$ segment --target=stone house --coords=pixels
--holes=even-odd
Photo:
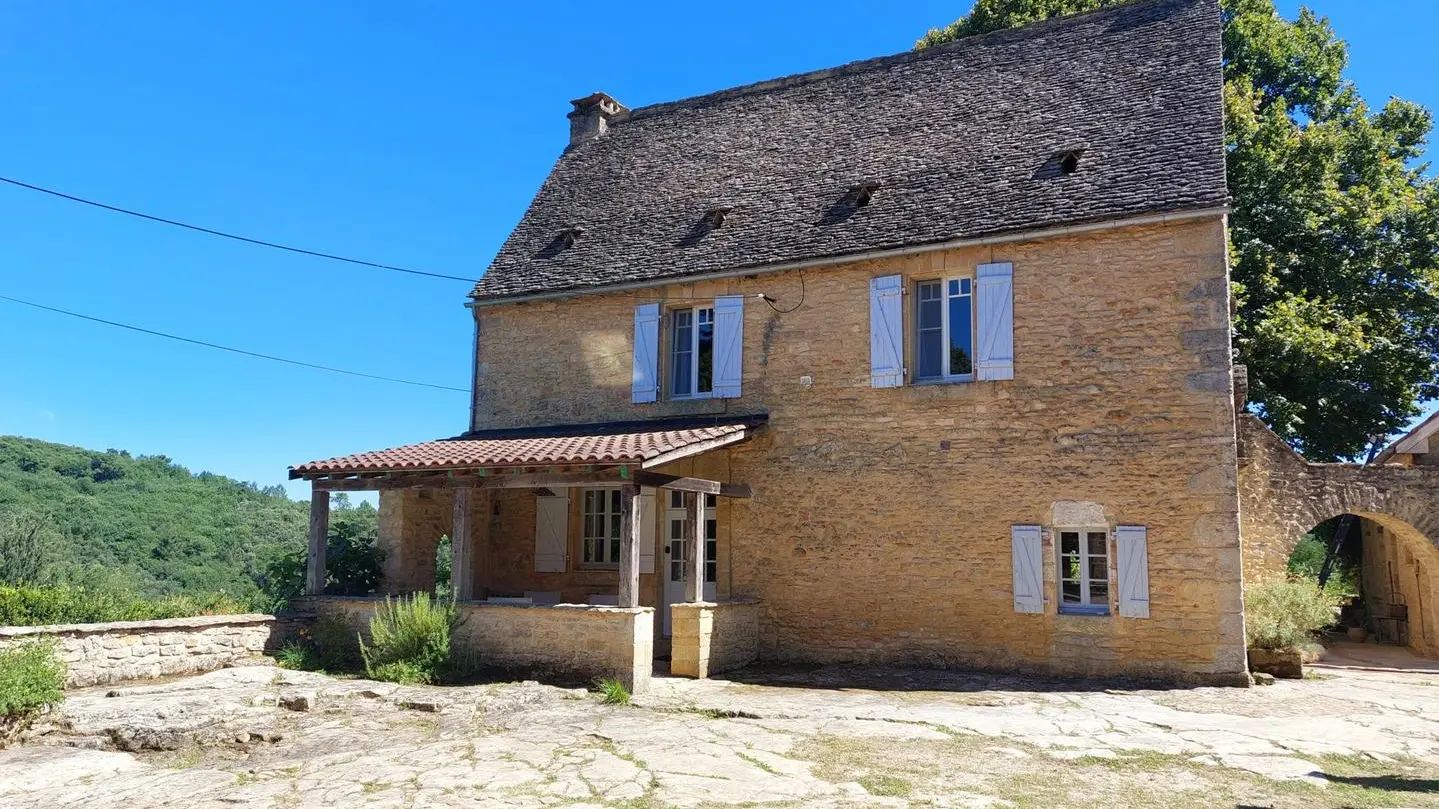
[[[634,110],[601,92],[573,101],[569,145],[473,293],[474,381],[469,430],[454,438],[302,464],[290,475],[313,481],[310,592],[322,592],[327,491],[378,489],[388,592],[430,588],[440,535],[454,536],[452,585],[466,616],[461,640],[499,664],[618,676],[642,689],[657,655],[676,673],[702,676],[753,660],[953,665],[1073,675],[1136,675],[1202,683],[1245,684],[1238,460],[1227,262],[1220,21],[1216,0],[1141,0],[1124,6]],[[363,616],[368,602],[322,598],[323,607]]]

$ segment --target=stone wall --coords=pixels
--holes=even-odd
[[[770,424],[755,440],[710,454],[723,479],[752,484],[754,498],[729,503],[726,515],[729,596],[759,599],[762,659],[954,664],[1074,674],[1137,674],[1216,682],[1244,679],[1241,574],[1224,226],[1218,218],[770,274],[480,308],[474,427],[492,428],[643,419],[670,415],[768,412]],[[911,282],[964,273],[993,260],[1014,265],[1015,380],[873,389],[869,377],[869,280],[898,272]],[[1090,503],[1109,528],[1122,523],[1148,526],[1151,619],[1057,615],[1054,548],[1047,548],[1045,613],[1020,615],[1013,611],[1010,526],[1017,523],[1051,525],[1056,504]],[[745,294],[743,398],[631,404],[633,310],[641,302],[680,306],[721,294]],[[803,306],[782,315],[752,297],[762,291],[789,308],[801,301]]]
[[[635,694],[647,692],[652,674],[654,609],[644,607],[632,609],[568,604],[546,606],[475,603],[459,604],[459,623],[452,638],[452,651],[458,655],[473,655],[473,663],[482,667],[523,670],[538,676],[556,676],[589,681],[598,678],[617,678]],[[364,635],[368,635],[368,622],[380,600],[324,597],[305,600],[318,614],[339,616]]]
[[[66,687],[83,687],[132,680],[211,671],[276,648],[293,633],[294,627],[289,619],[257,614],[194,617],[162,620],[27,627],[0,627],[0,648],[37,639],[52,639],[58,642],[58,655],[67,667]]]
[[[759,604],[754,599],[713,603],[681,603],[673,605],[673,628],[671,660],[671,671],[674,675],[702,678],[743,667],[759,658]]]
[[[1411,649],[1426,656],[1439,657],[1439,519],[1439,469],[1428,466],[1336,464],[1309,464],[1255,417],[1244,413],[1239,419],[1240,455],[1239,475],[1246,583],[1283,573],[1292,550],[1304,534],[1325,521],[1346,513],[1360,516],[1365,553],[1363,575],[1367,593],[1397,594],[1408,606]]]

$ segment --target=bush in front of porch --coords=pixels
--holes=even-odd
[[[451,634],[459,616],[452,603],[433,598],[429,593],[419,592],[409,596],[387,599],[376,610],[370,621],[371,644],[359,643],[367,675],[373,679],[403,683],[432,683],[442,678],[451,667]]]

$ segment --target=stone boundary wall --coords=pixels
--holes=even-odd
[[[672,617],[671,672],[676,675],[701,678],[739,668],[756,660],[758,656],[759,626],[759,600],[748,599],[721,602],[677,603],[671,605]]]
[[[452,650],[459,655],[474,654],[478,666],[529,670],[540,676],[557,676],[586,679],[617,678],[634,694],[647,693],[652,675],[654,610],[648,607],[629,609],[614,607],[572,604],[544,605],[474,603],[459,604],[459,624],[452,638]],[[303,600],[319,615],[339,616],[361,633],[368,635],[368,621],[382,599],[323,597]]]
[[[67,667],[66,688],[72,688],[211,671],[276,648],[297,628],[294,619],[262,614],[204,616],[146,621],[17,627],[0,627],[0,649],[37,639],[52,639],[58,642],[57,655]]]

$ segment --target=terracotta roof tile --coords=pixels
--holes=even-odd
[[[309,462],[289,468],[291,478],[305,475],[460,469],[495,466],[609,463],[639,463],[694,444],[745,432],[746,422],[689,428],[593,435],[554,436],[546,435],[500,439],[461,438],[445,439]]]

